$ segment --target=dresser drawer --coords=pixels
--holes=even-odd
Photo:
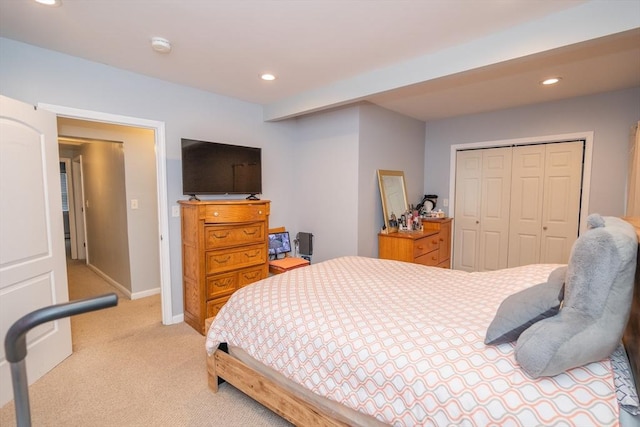
[[[208,300],[229,294],[236,290],[238,281],[236,272],[232,272],[232,273],[210,276],[206,278],[206,299]]]
[[[268,268],[264,265],[260,265],[260,266],[244,269],[238,272],[238,288],[246,286],[257,281],[267,277]]]
[[[426,254],[424,254],[420,256],[415,258],[414,261],[415,263],[424,265],[429,266],[438,266],[439,262],[439,255],[437,250]]]
[[[207,275],[251,266],[266,263],[267,259],[267,249],[266,244],[255,245],[231,249],[205,252],[205,272]]]
[[[266,241],[265,232],[265,224],[262,222],[235,227],[229,226],[205,226],[205,250],[257,243],[262,243]]]
[[[265,221],[269,212],[267,205],[263,204],[249,205],[243,205],[241,209],[233,205],[219,204],[221,205],[207,205],[205,208],[205,223],[235,223],[240,222]]]
[[[439,239],[437,234],[433,234],[435,235],[428,236],[418,239],[413,242],[413,255],[416,259],[426,254],[439,249]],[[436,258],[438,255],[436,252]]]
[[[206,307],[206,314],[205,318],[212,317],[216,316],[217,314],[226,303],[230,297],[231,296],[229,296],[221,298],[210,301],[207,302]]]

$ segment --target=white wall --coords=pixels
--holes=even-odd
[[[384,224],[377,174],[377,169],[400,170],[404,172],[409,204],[417,204],[421,200],[424,177],[424,151],[425,129],[424,122],[387,110],[372,104],[363,104],[360,109],[359,144],[358,222],[359,226],[358,255],[373,257],[378,257],[378,233]]]
[[[0,90],[3,95],[32,104],[43,103],[165,122],[166,135],[167,196],[170,205],[175,205],[178,200],[183,199],[181,183],[180,138],[190,138],[263,147],[263,199],[272,200],[270,224],[293,224],[295,201],[292,197],[294,187],[290,166],[293,162],[295,122],[263,123],[261,106],[170,83],[6,39],[0,37]],[[171,297],[174,316],[182,314],[182,290],[180,234],[180,218],[173,218],[168,211],[169,227],[171,282]]]
[[[314,233],[313,263],[343,255],[353,255],[357,253],[358,224],[358,148],[359,114],[358,107],[348,107],[332,111],[298,118],[293,173],[290,178],[295,184],[295,191],[291,194],[295,215],[293,225],[281,224],[296,232],[301,231]]]
[[[90,144],[85,144],[81,147],[85,202],[85,210],[89,264],[126,289],[131,290],[131,277],[127,228],[127,210],[123,144],[118,142],[97,142]]]
[[[377,235],[384,223],[376,170],[381,169],[401,170],[405,172],[409,202],[415,204],[420,200],[423,178],[424,138],[424,123],[374,105],[365,103],[299,118],[296,140],[294,178],[297,186],[294,198],[297,203],[295,231],[306,231],[314,233],[314,252],[312,263],[343,255],[378,256]]]
[[[593,155],[589,212],[615,216],[622,216],[625,210],[628,157],[629,129],[640,119],[640,87],[630,89],[499,111],[427,122],[426,127],[424,192],[438,194],[440,207],[442,198],[449,196],[450,146],[456,144],[511,139],[588,131],[594,131]]]

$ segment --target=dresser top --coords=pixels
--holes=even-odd
[[[398,238],[410,239],[414,240],[438,234],[439,232],[438,230],[430,229],[426,229],[422,231],[401,231],[390,233],[379,233],[379,236]]]
[[[221,199],[219,200],[179,200],[178,203],[186,205],[205,205],[209,204],[226,205],[251,205],[269,203],[271,202],[268,200],[258,200],[236,199],[238,200],[230,199]]]

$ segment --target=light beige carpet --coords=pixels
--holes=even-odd
[[[161,308],[159,295],[131,301],[120,296],[117,307],[72,317],[73,354],[28,388],[33,426],[289,426],[289,423],[227,384],[222,385],[218,393],[211,392],[207,385],[204,337],[184,323],[168,326],[161,325]],[[68,261],[70,301],[115,291],[113,288],[79,261]],[[16,425],[13,400],[0,409],[0,427]]]

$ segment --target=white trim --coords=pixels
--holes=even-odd
[[[585,140],[584,162],[582,180],[582,190],[580,206],[579,233],[583,233],[586,229],[586,220],[589,213],[589,201],[592,163],[593,139],[594,131],[583,131],[583,132],[511,139],[458,144],[451,145],[450,156],[449,211],[449,215],[455,218],[455,197],[456,175],[456,152],[463,150],[510,146],[530,145],[540,143],[557,143],[581,140]],[[453,246],[452,244],[451,255],[453,261]]]
[[[175,324],[173,315],[171,293],[170,255],[166,174],[165,122],[112,114],[43,103],[38,103],[37,107],[46,110],[53,112],[59,116],[92,121],[147,128],[155,130],[155,146],[156,158],[158,205],[160,264],[162,319],[164,325]]]
[[[161,294],[161,288],[156,288],[152,289],[139,292],[131,293],[130,298],[132,299],[130,300],[135,300],[155,295],[160,294]]]
[[[99,276],[105,281],[115,288],[127,297],[131,299],[132,296],[131,291],[115,280],[98,268],[92,264],[88,263],[87,262],[86,266]]]

